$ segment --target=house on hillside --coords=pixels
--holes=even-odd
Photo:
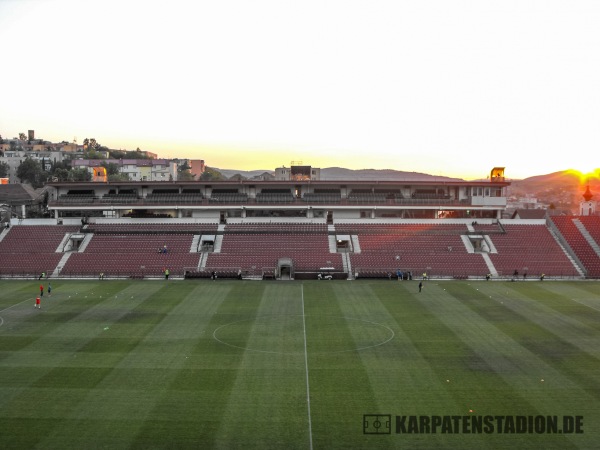
[[[34,189],[30,184],[10,184],[0,185],[0,205],[3,205],[5,211],[10,210],[10,217],[26,218],[31,217],[41,217],[44,213],[46,209],[47,199],[47,188]]]

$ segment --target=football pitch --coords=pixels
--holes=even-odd
[[[40,281],[0,281],[0,448],[96,448],[119,449],[177,448],[312,449],[353,448],[557,448],[597,448],[600,442],[600,282],[509,281],[426,281],[420,293],[417,281],[173,281],[88,281],[52,280],[52,297],[45,293],[39,309],[34,308]]]

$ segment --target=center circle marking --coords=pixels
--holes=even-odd
[[[392,340],[395,336],[394,330],[383,324],[363,319],[343,316],[272,315],[265,315],[239,320],[227,323],[216,328],[213,333],[213,338],[220,343],[231,347],[260,353],[283,354],[303,354],[305,350],[305,338],[308,352],[312,354],[329,354],[359,351],[381,346]],[[339,336],[335,329],[337,326],[345,328],[344,332],[351,335],[353,330],[365,331],[360,335],[366,337],[356,345],[350,336]],[[326,341],[312,338],[311,330],[317,327],[317,332],[322,327],[327,327]],[[252,333],[249,340],[256,342],[248,344],[248,337]]]

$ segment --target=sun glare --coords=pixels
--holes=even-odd
[[[576,175],[579,179],[581,183],[585,183],[594,180],[600,180],[600,167],[595,169],[583,169],[585,170],[569,169],[567,172],[571,174]]]

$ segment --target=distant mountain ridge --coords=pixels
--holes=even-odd
[[[373,181],[413,181],[418,180],[461,181],[461,179],[442,176],[437,176],[415,172],[407,172],[388,169],[364,169],[356,170],[337,167],[321,168],[321,175],[320,179],[324,181],[345,181],[350,180]],[[274,174],[274,170],[258,170],[246,171],[231,169],[222,169],[214,168],[219,172],[226,177],[229,178],[236,175],[240,175],[245,178],[251,178],[261,175],[265,173]]]
[[[421,173],[400,171],[389,169],[365,169],[355,170],[336,167],[327,168],[321,169],[321,180],[348,180],[352,179],[364,181],[378,180],[383,181],[405,181],[428,180],[460,181],[461,179],[442,176],[437,176]]]
[[[584,191],[586,186],[589,184],[591,191],[600,194],[600,178],[596,177],[592,177],[586,180],[582,180],[578,175],[569,170],[564,171],[554,172],[549,174],[532,176],[521,180],[511,180],[511,188],[517,191],[534,192],[560,188],[561,189],[575,192]]]

